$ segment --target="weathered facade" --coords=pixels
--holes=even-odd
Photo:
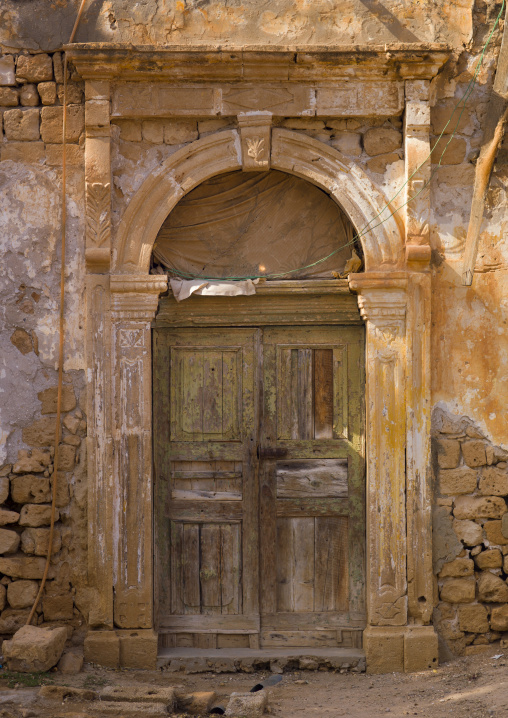
[[[54,446],[62,161],[63,50],[67,51],[67,226],[65,360],[57,525],[49,581],[37,614],[39,623],[63,622],[76,645],[84,641],[89,659],[111,666],[154,666],[158,648],[274,647],[282,640],[297,648],[363,646],[370,671],[412,670],[433,666],[441,655],[472,653],[508,636],[508,533],[505,404],[506,151],[501,145],[491,179],[473,285],[461,286],[462,262],[475,172],[503,27],[497,27],[463,111],[452,112],[467,89],[501,4],[428,2],[408,11],[405,3],[321,2],[171,2],[135,6],[116,0],[86,7],[74,44],[65,48],[78,9],[73,2],[42,12],[40,3],[4,5],[0,34],[2,305],[0,578],[0,634],[11,634],[26,621],[42,575],[48,542]],[[360,235],[363,267],[345,279],[262,281],[253,297],[194,297],[178,305],[168,290],[167,276],[151,271],[153,247],[161,227],[180,200],[212,177],[239,172],[284,172],[318,187],[337,203]],[[199,430],[183,450],[185,426],[161,428],[180,401],[163,370],[166,346],[228,351],[240,344],[258,356],[258,378],[244,367],[241,402],[243,429]],[[219,530],[242,566],[243,597],[214,598],[206,565],[196,564],[195,595],[170,603],[176,590],[166,520],[211,543]],[[310,399],[312,418],[292,399],[298,426],[270,442],[256,412],[278,381],[281,398],[291,394],[291,371],[283,377],[284,346],[294,353],[316,390],[330,381],[334,398],[343,385],[351,413],[335,397],[319,437],[317,399]],[[345,493],[292,494],[278,479],[293,461],[309,461],[312,455],[334,464],[337,478],[347,463]],[[298,567],[260,583],[260,564],[284,560],[271,554],[270,535],[283,556],[287,526],[302,534],[288,562],[296,560],[312,526],[317,538],[301,568],[300,585],[314,585],[311,599],[277,598],[276,582],[296,586]],[[331,580],[349,582],[347,592],[317,595],[327,573],[318,571],[319,537],[335,546],[337,532],[346,537],[333,556],[347,567]],[[359,371],[347,381],[322,367],[350,342],[345,355]],[[206,458],[216,463],[200,478],[221,484],[174,488]],[[242,454],[223,447],[229,440],[243,442]],[[304,578],[311,559],[314,578]]]

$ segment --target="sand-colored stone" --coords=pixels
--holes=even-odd
[[[458,466],[460,458],[460,445],[457,440],[441,439],[436,441],[437,456],[438,464],[441,469],[454,469]]]
[[[41,403],[41,414],[47,414],[56,413],[57,409],[57,403],[58,387],[52,387],[38,393],[38,398]],[[73,387],[68,385],[64,384],[62,389],[61,412],[68,412],[72,410],[76,407],[76,398]]]
[[[489,572],[483,572],[478,581],[478,597],[480,601],[484,601],[490,603],[502,603],[508,601],[508,585],[500,578]]]
[[[4,526],[9,524],[13,524],[18,522],[20,515],[18,512],[12,511],[6,509],[0,508],[0,526]]]
[[[83,88],[82,83],[72,82],[67,82],[67,101],[68,105],[73,105],[82,103],[83,99],[84,92]],[[59,101],[63,106],[63,102],[64,88],[63,83],[59,82],[57,85],[57,93]]]
[[[508,604],[502,606],[494,607],[492,610],[490,620],[490,626],[492,630],[497,631],[501,631],[503,632],[508,631]]]
[[[0,529],[0,554],[6,554],[15,553],[19,547],[20,539],[19,534],[14,531],[5,529]]]
[[[261,716],[265,713],[268,702],[268,697],[266,691],[261,691],[254,693],[241,693],[233,692],[230,697],[228,704],[226,708],[225,715],[235,717],[242,716],[242,718],[257,718]]]
[[[385,172],[388,165],[393,163],[399,161],[400,157],[395,153],[387,153],[375,157],[367,162],[367,166],[370,171],[381,174]]]
[[[14,634],[26,624],[30,611],[29,609],[23,609],[5,608],[0,615],[0,634]]]
[[[28,82],[41,82],[53,80],[53,67],[52,58],[47,54],[43,53],[34,55],[19,55],[16,67],[16,80]]]
[[[364,631],[363,638],[363,644],[367,659],[367,673],[373,673],[402,672],[404,669],[404,630],[399,628],[387,627],[369,627]]]
[[[483,466],[487,463],[486,456],[486,445],[484,441],[478,440],[462,441],[461,447],[465,462],[469,466],[474,468],[475,467]]]
[[[156,632],[149,630],[139,630],[137,631],[119,631],[120,643],[120,664],[122,668],[131,668],[153,670],[156,668],[158,638]]]
[[[389,153],[402,146],[402,134],[397,130],[390,128],[385,128],[379,127],[370,129],[363,135],[363,145],[365,150],[368,155],[373,156]]]
[[[57,665],[59,672],[65,675],[73,675],[81,672],[83,668],[84,659],[82,654],[74,651],[68,651],[62,655]]]
[[[473,575],[474,571],[474,562],[470,559],[466,557],[458,558],[451,562],[445,564],[439,574],[439,578],[454,577],[461,577]]]
[[[115,631],[89,631],[84,642],[84,661],[90,663],[95,663],[108,668],[119,668],[120,664],[120,640]]]
[[[39,556],[47,556],[49,537],[50,528],[26,528],[21,535],[21,550],[27,554]],[[57,553],[60,549],[62,544],[61,531],[59,527],[55,527],[53,537],[52,553]]]
[[[10,87],[0,87],[0,107],[17,107],[19,103],[19,93],[18,89]]]
[[[447,580],[440,589],[440,594],[441,600],[451,603],[468,603],[474,600],[475,596],[475,581],[473,576],[469,578],[460,578]]]
[[[162,144],[164,140],[164,125],[163,121],[159,120],[147,120],[142,123],[142,136],[144,141],[155,144]]]
[[[3,504],[7,499],[9,495],[10,484],[8,476],[0,476],[0,504]]]
[[[486,633],[489,629],[488,612],[484,606],[480,604],[475,604],[471,605],[463,605],[459,606],[458,613],[459,626],[462,631],[474,633]]]
[[[501,552],[499,549],[489,549],[480,553],[475,557],[474,561],[477,567],[482,570],[493,568],[500,568],[503,564],[503,560]]]
[[[26,474],[11,479],[11,495],[14,502],[20,504],[31,503],[35,504],[42,503],[47,503],[51,501],[51,490],[49,478],[32,474]]]
[[[451,137],[446,135],[437,141],[433,140],[432,147],[435,148],[432,153],[432,161],[435,165],[439,162],[443,165],[457,165],[462,163],[465,159],[467,146],[465,140]],[[481,464],[473,464],[477,465]]]
[[[21,672],[47,671],[58,663],[67,638],[67,630],[63,627],[51,629],[29,626],[23,626],[11,640],[3,642],[3,653],[9,670]]]
[[[11,55],[2,55],[0,58],[0,86],[10,86],[16,84],[15,75],[15,68],[14,57]]]
[[[479,490],[481,494],[490,495],[504,496],[508,494],[508,473],[506,469],[500,469],[495,466],[489,466],[481,469],[481,474],[479,484]]]
[[[405,672],[413,672],[434,669],[438,664],[438,636],[432,626],[412,626],[407,628],[404,634],[404,668]]]
[[[11,557],[0,557],[0,572],[13,578],[30,579],[41,579],[44,573],[45,561],[42,557],[23,556],[18,555]],[[50,567],[49,574],[50,579],[55,571]]]
[[[194,141],[198,138],[197,121],[168,121],[164,123],[163,132],[164,144],[175,145]]]
[[[62,143],[62,107],[43,107],[41,111],[41,125],[40,130],[43,141],[47,143]],[[80,136],[84,129],[84,109],[82,106],[72,105],[67,108],[66,141],[72,143],[78,142]]]
[[[508,545],[508,539],[502,531],[502,523],[501,519],[496,521],[489,521],[485,522],[483,526],[485,533],[486,537],[490,544],[501,545]]]
[[[41,447],[54,445],[55,437],[55,417],[44,417],[41,419],[37,420],[27,427],[24,428],[22,433],[23,441],[30,446],[37,446]]]
[[[32,84],[26,84],[21,87],[19,94],[19,98],[21,106],[32,107],[38,107],[40,100],[36,85]]]
[[[50,525],[51,511],[51,506],[46,504],[27,504],[22,507],[19,522],[21,526],[35,527],[46,526]],[[55,520],[59,520],[59,510],[56,508]]]
[[[176,696],[175,689],[171,686],[158,686],[151,684],[138,683],[134,686],[116,685],[107,686],[101,689],[99,698],[103,701],[123,702],[130,701],[146,704],[157,703],[161,703],[165,705],[169,714],[176,708]],[[206,714],[209,710],[204,710],[202,714]]]
[[[52,81],[45,81],[47,82],[42,82],[37,85],[37,89],[42,103],[44,105],[53,105],[56,101],[57,94],[56,87],[56,83]]]
[[[475,497],[467,496],[460,496],[455,500],[454,515],[456,519],[477,519],[487,518],[496,519],[501,518],[506,511],[506,502],[502,498],[494,496]]]
[[[216,700],[216,693],[213,691],[197,691],[199,692],[185,693],[179,693],[177,699],[177,704],[178,710],[184,711],[186,714],[195,715],[206,715],[214,705]]]
[[[39,139],[39,109],[16,109],[6,110],[3,114],[4,131],[7,139],[17,141],[35,141]]]
[[[9,160],[17,162],[26,162],[30,164],[40,163],[44,162],[45,156],[45,150],[44,143],[40,142],[10,142],[0,147],[0,160],[3,161]],[[23,345],[26,354],[34,350],[34,343],[31,336],[26,333],[28,340],[24,341]]]
[[[466,467],[460,467],[453,469],[439,469],[439,490],[441,494],[448,495],[456,495],[472,493],[477,489],[477,471]]]
[[[123,141],[134,142],[141,142],[142,136],[141,122],[133,120],[115,120],[115,124],[119,126],[120,130],[120,136]]]
[[[10,583],[7,587],[7,600],[10,606],[15,609],[31,608],[39,591],[39,583],[34,580],[18,580]]]
[[[72,620],[74,613],[74,604],[72,595],[69,593],[52,596],[44,596],[42,600],[42,608],[45,621],[61,621]]]

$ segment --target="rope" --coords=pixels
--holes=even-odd
[[[57,395],[54,464],[53,471],[51,515],[47,555],[41,584],[28,618],[25,625],[30,625],[43,593],[48,576],[53,546],[58,480],[59,447],[61,435],[61,418],[64,354],[65,262],[66,238],[66,135],[67,113],[67,55],[65,52],[63,68],[63,90],[62,133],[62,182],[61,245],[60,295],[59,318],[58,384]],[[86,0],[82,0],[69,40],[69,45],[73,42],[84,7]]]

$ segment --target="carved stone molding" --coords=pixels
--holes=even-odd
[[[430,84],[429,80],[406,80],[406,103],[404,123],[405,162],[406,182],[406,241],[408,245],[429,246],[430,191],[429,184],[431,171],[430,148],[430,104],[429,100]],[[418,255],[414,252],[407,257],[413,270],[425,270],[428,265],[423,260],[424,254]]]
[[[125,320],[151,321],[157,310],[160,293],[167,291],[167,277],[159,275],[144,275],[140,276],[118,275],[111,275],[111,299],[112,317],[114,321]]]
[[[87,267],[90,271],[101,272],[109,269],[111,249],[111,183],[102,184],[98,182],[85,182],[86,217],[86,244],[85,255]]]
[[[243,171],[268,171],[270,168],[271,146],[271,133],[272,115],[268,112],[254,112],[250,113],[240,113],[238,116],[238,121],[240,132],[242,155],[242,167]]]

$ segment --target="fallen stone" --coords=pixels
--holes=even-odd
[[[461,467],[453,469],[440,469],[439,474],[439,489],[441,494],[448,495],[456,495],[472,493],[477,489],[477,471],[466,467]]]
[[[260,691],[255,693],[232,693],[225,712],[225,716],[231,716],[235,718],[241,717],[244,718],[257,718],[265,713],[267,707],[268,697],[265,691]]]
[[[11,557],[0,557],[0,572],[13,578],[32,579],[42,579],[45,566],[45,559],[41,557],[21,556],[15,556]],[[48,576],[52,578],[54,574],[54,569],[50,567]]]
[[[503,603],[508,601],[508,585],[500,578],[489,572],[485,572],[481,574],[478,583],[478,589],[479,593],[478,597],[480,601],[496,603]]]
[[[440,592],[441,600],[451,603],[469,603],[475,599],[475,581],[473,577],[469,578],[450,579],[441,587]],[[508,592],[508,586],[505,586],[507,590]]]
[[[93,701],[98,699],[99,697],[98,693],[89,689],[77,688],[68,686],[54,685],[43,685],[39,691],[39,696],[46,699],[64,702],[66,699],[88,701]]]
[[[21,511],[19,522],[21,526],[35,527],[46,526],[50,525],[51,513],[51,506],[44,504],[26,504]],[[58,521],[59,517],[59,510],[55,508],[55,521]]]
[[[27,608],[31,608],[39,591],[39,585],[37,581],[33,580],[19,580],[10,583],[7,588],[7,600],[10,606],[16,609]]]
[[[15,553],[18,549],[20,541],[20,536],[14,531],[9,530],[5,529],[0,529],[0,554]]]
[[[177,709],[191,715],[203,715],[208,713],[213,706],[216,700],[216,693],[212,691],[208,692],[196,692],[181,694],[177,694]]]
[[[373,156],[391,152],[396,149],[402,146],[402,134],[397,130],[389,128],[373,128],[368,130],[364,135],[363,140],[364,149],[368,155]]]
[[[63,654],[57,665],[58,670],[63,674],[72,675],[81,672],[84,660],[82,654],[79,654],[73,651],[70,651]]]
[[[490,622],[491,629],[497,631],[501,631],[503,632],[508,631],[508,605],[502,605],[504,606],[494,607],[492,610]]]
[[[45,414],[56,413],[57,409],[57,401],[58,387],[51,387],[37,394],[38,398],[41,403],[41,414]],[[63,385],[62,390],[62,404],[61,408],[62,412],[67,412],[73,410],[76,406],[76,399],[73,387],[68,385]]]
[[[483,467],[479,485],[480,494],[503,496],[508,494],[508,472],[504,469],[500,469],[494,466]]]
[[[46,503],[51,502],[51,490],[49,478],[40,477],[33,474],[26,474],[26,475],[14,477],[11,481],[11,495],[14,502],[20,504],[33,503],[31,504]]]
[[[32,626],[23,626],[11,639],[3,642],[3,654],[9,670],[21,672],[38,672],[47,671],[59,662],[67,637],[67,630],[63,627],[49,629]]]
[[[474,562],[470,559],[465,557],[463,558],[458,558],[451,562],[444,564],[438,578],[453,577],[461,577],[473,575],[474,571]]]
[[[455,500],[454,514],[455,518],[460,519],[489,518],[496,519],[500,519],[506,511],[506,502],[501,497],[493,496],[474,497],[466,496],[460,496]]]
[[[112,716],[120,718],[143,718],[147,717],[160,718],[168,718],[168,712],[164,704],[160,703],[155,703],[151,704],[136,702],[114,702],[100,701],[100,708],[97,703],[90,706],[89,710],[91,715],[99,718],[103,718],[107,716]]]
[[[16,523],[20,519],[20,514],[16,512],[5,509],[0,509],[0,526],[4,526],[4,525]]]
[[[174,687],[162,687],[149,684],[138,684],[130,686],[107,686],[100,690],[100,699],[103,701],[126,702],[135,702],[145,704],[156,703],[160,703],[164,704],[169,712],[172,712],[177,704],[180,705],[180,698],[177,699],[176,693]],[[205,709],[204,713],[208,712]]]
[[[478,554],[475,558],[475,563],[478,568],[482,570],[493,568],[501,568],[503,564],[503,560],[501,552],[499,549],[489,549]]]
[[[474,633],[486,633],[489,629],[489,625],[487,609],[483,605],[477,604],[472,605],[460,606],[458,610],[459,627],[462,631]]]

